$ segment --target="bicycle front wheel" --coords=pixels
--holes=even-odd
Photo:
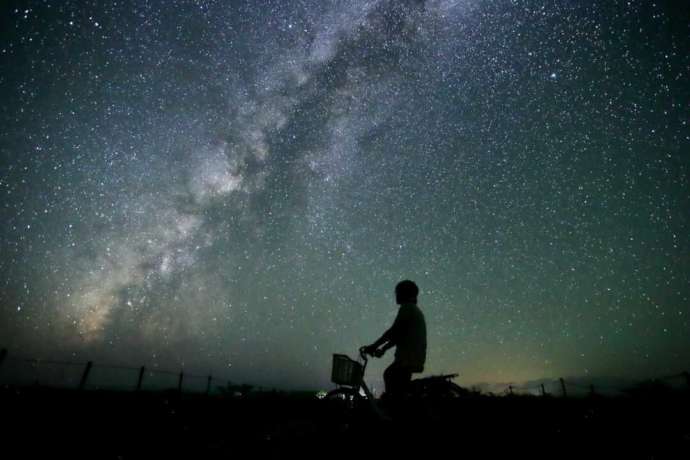
[[[329,406],[329,412],[343,427],[347,427],[358,419],[365,401],[364,399],[355,388],[339,388],[329,392],[324,398]]]
[[[324,399],[330,401],[342,402],[345,405],[355,407],[353,406],[363,400],[363,398],[355,388],[338,388],[329,392],[328,392]]]

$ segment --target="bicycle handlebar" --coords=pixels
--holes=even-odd
[[[366,362],[368,361],[367,353],[365,352],[366,346],[363,346],[359,348],[359,353],[361,358]]]

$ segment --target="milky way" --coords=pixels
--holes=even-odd
[[[333,352],[350,353],[377,338],[395,317],[393,286],[404,277],[418,282],[429,329],[427,373],[460,372],[459,383],[502,382],[561,376],[615,376],[643,378],[685,370],[690,360],[690,186],[690,38],[688,9],[640,1],[580,2],[572,1],[304,1],[294,2],[161,1],[157,2],[18,2],[3,6],[0,47],[0,152],[1,236],[0,345],[22,355],[214,371],[231,379],[289,387],[326,387]],[[372,366],[372,381],[388,361],[390,357]]]

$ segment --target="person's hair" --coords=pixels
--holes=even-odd
[[[419,293],[419,288],[413,281],[409,280],[403,280],[396,285],[395,291],[396,295],[400,300],[405,301],[416,301]]]

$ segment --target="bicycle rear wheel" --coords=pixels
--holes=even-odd
[[[468,391],[451,381],[446,379],[432,379],[422,379],[412,382],[411,390],[411,394],[420,399],[443,400],[462,398],[467,395]]]

